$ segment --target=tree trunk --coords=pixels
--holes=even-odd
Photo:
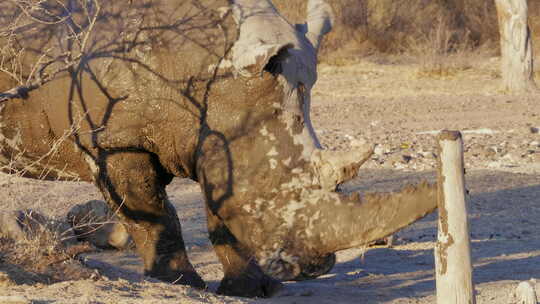
[[[533,55],[531,33],[528,23],[528,13],[527,0],[495,0],[498,15],[501,47],[501,65],[503,82],[505,90],[511,92],[522,92],[535,90],[536,86],[534,81],[533,66]]]
[[[464,181],[463,150],[463,145],[460,133],[455,131],[443,131],[439,137],[440,154],[438,180],[438,202],[439,208],[438,239],[435,249],[437,304],[449,303],[456,304],[475,304],[474,288],[472,282],[472,269],[470,253],[470,244]]]

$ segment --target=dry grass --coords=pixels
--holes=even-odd
[[[24,233],[22,237],[14,238],[0,233],[0,273],[3,273],[4,281],[6,276],[11,284],[32,284],[39,283],[48,284],[67,280],[97,277],[95,272],[84,267],[76,258],[77,254],[95,250],[89,243],[76,243],[71,228],[63,222],[49,219],[29,209],[11,215],[16,216],[16,220]]]
[[[57,238],[50,239],[50,233],[44,233],[25,241],[14,241],[12,238],[0,237],[0,273],[5,273],[14,284],[33,284],[37,283],[50,284],[61,281],[94,278],[98,278],[98,274],[94,271],[86,268],[75,258],[78,254],[92,250],[91,246],[85,243],[67,248],[57,246]]]
[[[444,16],[440,15],[437,20],[432,29],[417,38],[411,37],[403,51],[407,55],[411,56],[414,60],[418,62],[418,67],[416,73],[416,77],[439,78],[445,78],[452,77],[459,73],[473,68],[475,63],[480,59],[492,56],[494,52],[490,52],[487,44],[480,47],[475,47],[475,42],[470,36],[470,32],[464,32],[453,29],[448,19]]]
[[[19,212],[18,222],[24,233],[24,237],[16,239],[0,234],[0,273],[6,273],[11,280],[17,284],[29,284],[40,283],[47,284],[67,280],[97,277],[93,270],[85,268],[75,257],[81,253],[95,250],[95,248],[87,243],[77,243],[71,227],[65,221],[52,219],[40,215],[28,208]],[[10,208],[20,210],[29,204],[20,200],[20,205],[13,204]],[[15,189],[25,189],[14,181]],[[17,190],[11,189],[11,195],[17,195]]]
[[[83,267],[81,263],[75,259],[77,254],[96,249],[87,244],[77,244],[71,228],[64,221],[47,218],[30,209],[21,210],[29,204],[20,200],[21,205],[17,206],[17,202],[13,202],[9,209],[19,209],[17,221],[24,233],[23,237],[13,238],[0,234],[0,273],[6,273],[11,280],[18,284],[50,283],[72,279],[87,278],[95,276],[93,272]],[[13,180],[11,184],[10,195],[17,195],[17,191],[22,191],[23,187]],[[15,213],[8,215],[16,217]]]
[[[47,158],[56,156],[62,145],[78,128],[73,128],[52,143],[50,151],[40,158],[31,160],[27,158],[24,150],[14,151],[9,162],[0,167],[0,171],[10,172],[9,176],[0,173],[0,199],[3,205],[3,212],[15,218],[23,233],[17,237],[0,234],[0,273],[6,273],[11,280],[17,284],[50,283],[67,280],[95,277],[95,272],[86,268],[75,258],[80,253],[96,249],[87,243],[77,243],[73,231],[79,227],[71,227],[65,220],[49,218],[50,213],[63,214],[67,210],[66,206],[53,206],[54,210],[44,210],[42,206],[51,206],[50,201],[57,200],[57,193],[61,193],[62,184],[50,181],[29,180],[23,177],[29,173],[42,179],[48,178],[52,171],[47,165]],[[85,222],[81,225],[90,225],[98,228],[102,223]],[[39,187],[36,192],[29,193],[29,184]],[[65,180],[67,172],[55,172]]]

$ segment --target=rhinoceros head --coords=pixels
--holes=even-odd
[[[239,36],[232,49],[231,64],[241,84],[236,97],[253,106],[250,117],[239,120],[252,122],[236,130],[233,137],[207,131],[200,145],[197,174],[208,204],[209,231],[214,244],[234,244],[237,249],[253,256],[267,274],[282,280],[311,278],[327,272],[334,264],[336,251],[366,244],[389,234],[423,216],[436,207],[435,192],[432,186],[409,187],[394,195],[369,195],[363,198],[338,192],[337,186],[356,176],[358,168],[372,155],[372,147],[364,143],[344,153],[322,150],[313,130],[309,116],[311,90],[316,80],[317,51],[322,37],[331,29],[331,15],[329,6],[323,1],[310,0],[308,6],[308,23],[294,26],[284,19],[270,2],[265,0],[235,0],[232,10],[239,29]]]

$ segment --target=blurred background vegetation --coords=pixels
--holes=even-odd
[[[432,55],[452,54],[482,50],[485,56],[496,56],[499,51],[499,37],[496,10],[494,0],[332,0],[331,3],[336,17],[334,30],[326,39],[322,46],[321,61],[337,64],[363,56],[378,54],[389,54]],[[293,23],[305,22],[306,0],[273,0],[274,4]],[[540,0],[529,1],[529,21],[536,46],[540,45]]]

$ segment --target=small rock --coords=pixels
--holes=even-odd
[[[349,136],[350,144],[351,147],[362,147],[367,145],[368,143],[366,139],[364,138],[355,138],[351,136]]]
[[[93,245],[100,248],[108,248],[113,247],[119,249],[124,249],[133,246],[132,240],[123,224],[119,222],[115,214],[110,210],[108,205],[104,201],[96,200],[92,200],[83,204],[79,204],[73,207],[67,214],[67,220],[73,228],[74,232],[80,240],[87,241]]]
[[[536,147],[540,147],[540,142],[536,141],[531,141],[529,144],[529,146]]]
[[[503,156],[502,157],[501,159],[506,161],[513,162],[517,161],[520,158],[517,156],[512,154],[512,153],[508,153]]]
[[[536,153],[533,153],[528,155],[528,157],[533,163],[540,162],[540,152]]]
[[[405,161],[405,160],[402,154],[398,153],[394,153],[390,155],[389,156],[386,162],[387,162],[391,165],[395,166],[399,164],[403,164]]]
[[[389,161],[385,161],[381,162],[381,167],[385,169],[394,169],[394,168],[393,164]]]
[[[499,148],[497,147],[487,147],[489,148],[485,148],[479,155],[481,157],[488,158],[492,158],[498,154]]]
[[[413,158],[412,156],[404,154],[405,155],[402,155],[403,162],[405,163],[409,163]]]
[[[385,150],[381,145],[377,145],[374,149],[374,154],[378,156],[380,156],[384,155],[385,151]]]
[[[496,146],[492,146],[487,149],[490,150],[495,153],[498,154],[496,153],[501,153],[502,149],[500,147]]]
[[[406,168],[406,166],[402,163],[398,163],[400,162],[396,163],[395,162],[394,168],[400,170],[402,170]]]
[[[532,134],[538,134],[540,132],[540,128],[536,127],[530,127],[530,129],[529,129]]]
[[[491,161],[493,162],[489,162],[487,165],[488,168],[497,169],[498,169],[502,168],[502,166],[501,162],[497,161]]]
[[[418,157],[426,158],[431,159],[435,158],[436,157],[434,153],[432,151],[428,151],[420,150],[417,153]]]
[[[517,300],[519,304],[535,304],[537,303],[537,299],[535,289],[536,281],[534,280],[529,280],[531,281],[526,281],[519,283],[514,293],[514,296]]]

